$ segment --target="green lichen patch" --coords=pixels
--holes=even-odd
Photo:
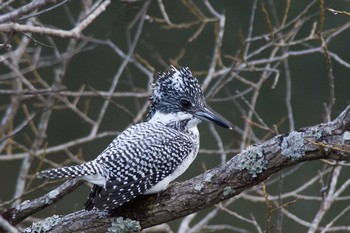
[[[235,157],[236,161],[235,165],[237,169],[241,170],[248,170],[248,172],[253,176],[251,177],[255,177],[264,170],[265,170],[267,162],[265,158],[262,150],[260,146],[250,146],[244,150],[239,154]]]
[[[199,183],[195,185],[194,189],[199,192],[201,192],[204,187],[205,186],[201,183]]]
[[[294,160],[297,160],[301,158],[305,153],[305,147],[303,133],[299,132],[291,132],[288,136],[284,137],[281,146],[281,153],[282,155]]]
[[[119,218],[115,218],[111,225],[111,227],[109,227],[106,233],[124,233],[135,232],[139,232],[141,229],[141,227],[138,221],[133,220],[129,219],[124,219],[121,217],[117,217]]]
[[[23,232],[26,233],[45,233],[51,230],[54,226],[58,225],[61,221],[61,219],[58,215],[54,215],[51,217],[49,217],[42,221],[35,223],[33,223],[31,227],[26,228]]]
[[[229,186],[225,186],[227,187],[224,187],[223,194],[224,197],[228,197],[232,195],[231,194],[235,191]]]

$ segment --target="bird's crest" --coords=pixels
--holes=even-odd
[[[170,71],[162,72],[158,73],[155,77],[156,82],[152,84],[153,92],[149,99],[151,102],[150,108],[146,119],[150,119],[153,115],[155,113],[157,104],[163,100],[168,100],[174,98],[184,97],[191,98],[199,100],[204,100],[201,87],[196,77],[193,76],[192,73],[188,67],[183,67],[178,69],[172,65]]]

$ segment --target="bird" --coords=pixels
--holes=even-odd
[[[187,170],[198,154],[199,148],[199,133],[197,125],[202,122],[209,122],[228,129],[232,129],[232,124],[207,106],[199,81],[192,73],[188,67],[175,68],[173,65],[169,70],[155,75],[155,83],[150,87],[153,91],[149,99],[150,103],[145,122],[139,123],[131,126],[118,135],[97,158],[80,165],[70,166],[41,171],[37,178],[47,178],[51,179],[64,178],[76,178],[85,180],[94,185],[84,206],[86,210],[95,209],[105,211],[111,211],[140,195],[145,195],[158,193],[166,189],[170,183]]]

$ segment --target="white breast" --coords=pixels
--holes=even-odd
[[[172,174],[168,176],[151,188],[144,192],[145,195],[157,193],[164,190],[168,187],[169,183],[176,179],[178,177],[185,172],[196,157],[198,153],[199,147],[199,133],[197,127],[193,127],[189,130],[190,132],[192,137],[195,143],[195,148],[183,161],[175,170]]]

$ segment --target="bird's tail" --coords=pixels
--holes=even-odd
[[[95,175],[96,171],[90,162],[81,165],[71,166],[53,169],[41,171],[41,172],[37,174],[38,179],[39,178],[47,178],[51,179],[64,178],[71,178],[84,176]]]

